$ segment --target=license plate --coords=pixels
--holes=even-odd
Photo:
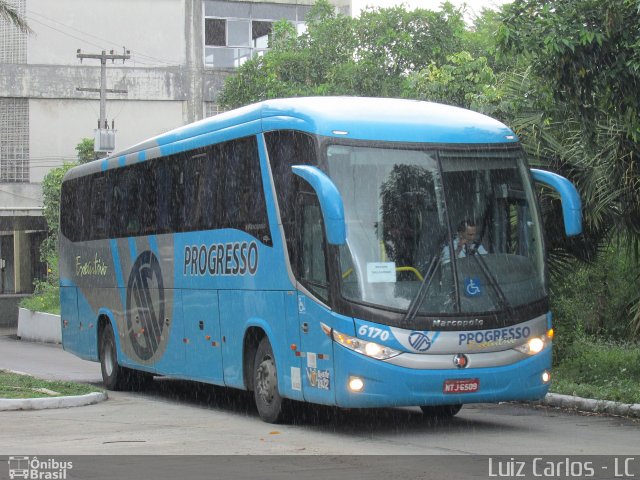
[[[443,393],[448,394],[473,393],[479,391],[479,379],[461,379],[457,380],[446,380],[443,385]]]

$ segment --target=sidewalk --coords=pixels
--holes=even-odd
[[[18,341],[15,336],[17,329],[0,329],[0,368],[22,372],[47,380],[63,380],[76,382],[101,384],[102,380],[101,372],[99,363],[82,360],[74,355],[64,351],[59,344],[39,343],[24,341]]]

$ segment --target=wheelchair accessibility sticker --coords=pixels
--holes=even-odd
[[[482,294],[482,288],[480,279],[475,277],[464,278],[464,292],[465,296],[470,297],[474,297],[478,296]]]

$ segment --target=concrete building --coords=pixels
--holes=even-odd
[[[115,151],[167,130],[218,113],[216,99],[226,77],[248,58],[265,50],[273,22],[285,17],[303,31],[304,18],[315,0],[8,0],[22,12],[33,31],[32,35],[21,32],[0,18],[0,259],[0,294],[31,293],[33,280],[44,275],[46,268],[39,260],[38,250],[46,228],[42,213],[41,180],[50,169],[76,158],[75,146],[85,137],[93,138],[100,112],[99,94],[77,88],[99,88],[101,77],[100,60],[83,58],[81,63],[78,55],[107,53],[129,57],[106,64],[106,88],[127,93],[107,93],[106,114],[108,128],[116,130]],[[351,14],[351,0],[332,0],[342,13]]]

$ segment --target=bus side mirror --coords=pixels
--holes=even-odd
[[[582,233],[582,214],[581,201],[578,193],[574,185],[567,179],[555,173],[543,170],[535,169],[531,169],[534,180],[552,188],[558,192],[561,199],[566,236],[575,236]]]
[[[294,174],[298,175],[309,183],[317,194],[324,220],[328,243],[334,245],[342,245],[346,243],[346,226],[344,214],[344,208],[341,196],[337,188],[330,178],[317,167],[305,165],[295,165],[291,167]]]

